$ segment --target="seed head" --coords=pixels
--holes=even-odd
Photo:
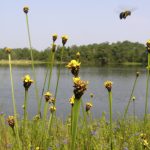
[[[7,48],[4,49],[6,53],[10,54],[12,50],[12,48],[5,47]]]
[[[149,39],[146,43],[146,47],[149,54],[150,52],[150,41]]]
[[[44,95],[46,103],[47,102],[50,100],[50,99],[52,95],[50,92],[46,92]]]
[[[54,106],[50,106],[50,108],[49,108],[52,114],[55,110],[56,112],[56,107]]]
[[[139,77],[140,73],[141,72],[136,72],[136,77]]]
[[[33,82],[34,81],[30,78],[30,74],[29,76],[28,74],[24,76],[23,80],[23,84],[26,90],[28,90],[28,89],[31,85]]]
[[[27,14],[29,10],[29,7],[25,6],[23,9],[24,13],[26,13]]]
[[[113,82],[111,81],[105,81],[104,84],[105,87],[108,91],[109,93],[111,91]]]
[[[7,120],[8,124],[11,128],[14,128],[15,122],[14,116],[8,116]]]
[[[135,97],[134,95],[132,98],[132,99],[134,102],[136,98]]]
[[[77,52],[76,55],[77,59],[81,58],[80,57],[80,52]]]
[[[62,42],[63,46],[65,45],[68,39],[68,36],[66,35],[64,35],[60,38],[62,38]]]
[[[87,102],[86,105],[86,112],[88,112],[91,108],[93,105],[91,103]]]

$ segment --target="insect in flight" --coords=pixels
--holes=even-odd
[[[124,11],[119,14],[119,18],[122,19],[126,19],[126,17],[131,15],[131,11],[129,10],[125,11]]]

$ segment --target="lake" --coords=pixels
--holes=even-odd
[[[104,81],[109,80],[113,81],[113,86],[112,90],[113,94],[113,115],[114,119],[119,113],[119,115],[123,114],[124,109],[127,104],[133,85],[137,71],[141,72],[140,73],[135,90],[134,95],[136,98],[136,113],[139,117],[143,117],[144,113],[146,86],[146,68],[139,66],[104,66],[106,67],[98,66],[81,66],[80,75],[81,79],[89,81],[88,89],[85,93],[83,97],[84,104],[90,99],[90,93],[94,93],[92,112],[93,116],[97,118],[101,116],[104,111],[108,116],[108,93],[104,86]],[[70,113],[70,106],[69,99],[72,95],[73,91],[72,75],[68,69],[62,66],[57,99],[57,104],[56,102],[57,110],[57,116],[64,118]],[[13,110],[11,96],[11,89],[9,69],[8,65],[1,65],[0,68],[0,111],[5,113],[7,115],[13,115]],[[24,113],[22,107],[24,99],[24,89],[23,85],[22,78],[25,74],[30,74],[33,80],[31,66],[13,66],[13,76],[15,93],[15,97],[17,105],[17,109],[20,116]],[[29,88],[28,109],[28,113],[31,119],[37,112],[37,106],[34,89],[34,84]],[[41,93],[43,85],[46,69],[46,67],[38,65],[35,67],[37,78],[37,83],[39,90],[39,94],[41,97]],[[53,69],[51,84],[51,92],[54,93],[56,85],[58,68],[56,65]],[[130,106],[129,113],[132,113],[132,103]]]

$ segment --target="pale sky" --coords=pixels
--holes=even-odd
[[[145,43],[150,37],[150,0],[0,0],[0,48],[6,47],[17,48],[21,48],[28,47],[27,30],[26,28],[25,15],[22,10],[24,6],[28,6],[30,8],[29,15],[29,20],[32,42],[32,46],[38,50],[42,50],[48,47],[52,43],[51,36],[53,33],[57,33],[60,39],[55,43],[61,44],[60,37],[65,34],[69,36],[69,39],[67,45],[84,45],[88,44],[106,42],[106,41],[110,42],[122,41],[127,40],[135,42]],[[119,12],[126,9],[135,9],[131,16],[127,17],[126,20],[119,20]]]

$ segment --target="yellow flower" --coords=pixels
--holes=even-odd
[[[148,146],[148,142],[145,138],[145,140],[143,140],[143,144],[146,148]]]
[[[147,66],[146,69],[150,71],[150,66]]]
[[[13,48],[10,48],[7,47],[3,49],[6,51],[4,52],[11,53],[12,49]]]
[[[75,96],[73,95],[69,100],[71,105],[73,106],[74,104]]]
[[[57,39],[58,35],[57,34],[53,34],[52,37],[54,43]]]
[[[44,95],[46,103],[47,102],[50,100],[50,99],[52,95],[50,92],[46,92]]]
[[[14,116],[8,116],[7,121],[9,126],[13,128],[14,128],[15,123],[15,119]]]
[[[33,81],[28,74],[24,76],[23,80],[23,84],[26,90],[28,89],[33,82]]]
[[[150,47],[150,41],[149,39],[146,43],[147,47]]]
[[[27,14],[29,10],[29,7],[25,6],[23,9],[24,13],[26,13]]]
[[[52,114],[55,110],[56,112],[56,107],[54,106],[50,106],[50,108],[49,108]]]
[[[87,102],[86,105],[86,112],[88,112],[91,108],[93,105],[91,103]]]
[[[81,97],[84,93],[84,92],[87,88],[87,86],[88,82],[86,81],[80,80],[80,78],[78,77],[74,78],[73,77],[74,87],[74,94],[76,99],[80,99]]]
[[[68,39],[68,36],[66,35],[64,35],[60,38],[62,38],[62,42],[63,46],[65,45]]]
[[[105,89],[106,87],[109,92],[111,91],[113,82],[112,81],[108,81],[108,80],[104,82]]]
[[[80,63],[75,60],[71,60],[66,67],[69,69],[76,68],[76,67],[80,67],[80,64],[82,63]]]

